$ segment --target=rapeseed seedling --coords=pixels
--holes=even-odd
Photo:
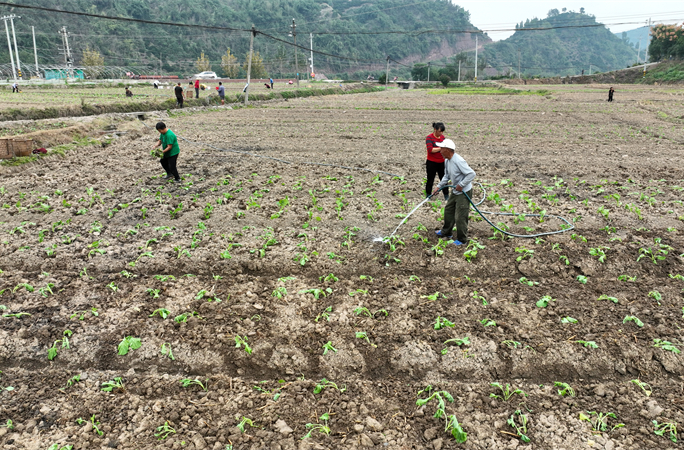
[[[584,347],[589,348],[595,349],[599,347],[598,346],[596,343],[597,342],[591,341],[577,340],[574,342],[584,345]]]
[[[490,319],[486,318],[479,321],[484,327],[497,326],[496,322]]]
[[[334,348],[331,342],[332,341],[329,341],[323,345],[323,355],[326,355],[328,352],[329,351],[337,352],[337,349]]]
[[[526,398],[527,394],[520,389],[512,389],[510,385],[506,383],[505,387],[498,382],[494,382],[489,385],[495,387],[501,391],[501,395],[493,394],[495,393],[490,394],[490,398],[498,398],[507,401],[514,395],[519,394]]]
[[[245,433],[245,425],[249,425],[251,427],[255,427],[252,420],[244,416],[242,416],[242,418],[238,424],[236,425],[239,430],[243,433]]]
[[[609,425],[608,424],[609,419],[617,419],[617,417],[614,413],[610,412],[606,413],[602,413],[594,411],[587,411],[588,415],[580,412],[579,417],[580,421],[585,421],[589,422],[591,426],[593,431],[598,432],[611,432],[618,428],[624,427],[624,423],[619,423],[608,429]]]
[[[617,304],[619,301],[617,298],[609,296],[605,294],[602,294],[597,300],[597,301],[606,300],[612,301],[612,302]]]
[[[554,302],[557,301],[550,296],[546,295],[540,299],[536,302],[536,306],[540,308],[544,308],[548,306],[550,302]]]
[[[558,387],[558,394],[563,397],[567,396],[574,397],[576,395],[574,390],[569,384],[562,382],[554,382],[554,386]]]
[[[198,378],[192,379],[185,378],[185,379],[180,380],[181,386],[185,388],[191,387],[191,386],[195,385],[199,386],[203,389],[201,390],[207,391],[207,385],[202,383]],[[205,384],[207,380],[205,380]]]
[[[148,317],[155,317],[153,316],[158,315],[163,319],[165,319],[170,316],[171,312],[167,309],[163,308],[161,308],[154,310],[154,312]]]
[[[539,285],[539,282],[537,282],[529,280],[525,277],[521,277],[518,281],[522,284],[525,284],[531,287],[538,285]]]
[[[330,320],[330,314],[332,311],[332,306],[329,306],[321,313],[316,316],[315,322],[317,322],[322,318],[329,322]]]
[[[428,295],[423,295],[419,298],[423,299],[427,299],[430,301],[435,301],[439,299],[440,297],[442,298],[446,298],[446,296],[445,295],[440,293],[441,292],[435,292],[434,294]]]
[[[170,428],[168,421],[163,425],[156,428],[157,433],[153,435],[159,439],[157,440],[163,440],[167,438],[170,434],[174,434],[177,432],[171,426]]]
[[[451,434],[454,439],[459,443],[465,443],[467,439],[467,434],[460,425],[455,415],[447,415],[446,410],[446,401],[453,403],[454,401],[453,396],[448,391],[442,390],[444,391],[436,391],[426,398],[417,400],[416,405],[420,407],[435,399],[437,402],[437,408],[435,414],[432,416],[438,419],[444,418],[445,422],[445,431]],[[433,388],[429,386],[424,390],[419,391],[418,395],[424,392],[429,393]]]
[[[654,434],[665,437],[665,433],[667,433],[670,440],[675,443],[677,442],[677,422],[670,422],[658,423],[657,420],[653,420],[652,422],[654,426]]]
[[[445,327],[449,327],[454,328],[455,324],[444,317],[438,316],[435,321],[434,328],[436,330],[440,330]]]
[[[516,410],[507,421],[507,424],[512,427],[522,442],[528,443],[532,440],[527,436],[526,437],[527,429],[528,417],[519,410]],[[516,422],[516,415],[520,424],[519,426]]]
[[[249,346],[247,342],[248,340],[247,336],[241,337],[238,334],[234,339],[236,344],[235,347],[237,348],[244,347],[244,349],[246,353],[251,355],[252,354],[252,350]]]
[[[576,280],[582,284],[586,284],[588,280],[588,278],[587,277],[582,275],[578,275],[576,279],[578,279]]]
[[[328,422],[330,418],[330,413],[326,413],[319,417],[319,420],[323,420],[324,424],[318,424],[307,423],[306,427],[309,431],[303,437],[299,438],[303,440],[310,438],[314,431],[318,431],[324,434],[329,435],[331,431],[329,425],[328,427]]]
[[[654,339],[654,347],[664,349],[662,350],[670,351],[676,354],[678,354],[682,352],[672,343],[671,342],[659,339]]]
[[[641,388],[645,395],[649,398],[652,393],[652,387],[647,383],[641,381],[637,379],[633,379],[635,380],[630,380],[630,382],[636,385],[640,388]]]
[[[117,377],[112,380],[105,382],[102,383],[102,387],[103,386],[100,391],[111,392],[115,389],[120,390],[124,390],[124,384],[122,380],[122,377]]]
[[[174,358],[171,347],[172,346],[168,343],[163,343],[161,346],[161,354],[168,357],[169,359],[174,360],[175,360],[175,356]]]
[[[48,360],[52,361],[57,356],[58,352],[58,348],[63,348],[70,349],[69,342],[69,338],[73,333],[69,330],[64,330],[62,339],[55,340],[52,347],[48,351]]]
[[[578,320],[568,316],[561,319],[561,323],[566,324],[574,324],[578,323]]]
[[[468,337],[463,337],[465,338],[455,338],[446,340],[443,344],[446,345],[450,344],[454,344],[458,346],[466,345],[470,345],[470,342]],[[448,352],[448,347],[445,347],[441,352],[442,355],[446,355]]]
[[[340,393],[344,393],[346,390],[346,384],[340,389],[337,384],[326,379],[327,378],[322,378],[316,385],[313,392],[314,394],[318,394],[324,390],[330,388],[337,389]]]
[[[628,315],[623,319],[623,324],[624,324],[631,321],[632,322],[633,322],[639,327],[643,327],[644,325],[642,321],[638,318],[636,316],[632,316]]]
[[[369,345],[376,348],[378,346],[372,343],[371,343],[368,337],[368,333],[364,331],[360,331],[355,333],[355,337],[358,339],[365,339]]]
[[[141,346],[141,339],[130,336],[126,336],[128,337],[123,338],[121,342],[118,345],[118,354],[122,356],[128,354],[129,351],[139,349]]]

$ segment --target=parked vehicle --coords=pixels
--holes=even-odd
[[[198,79],[217,79],[218,77],[216,73],[212,71],[205,71],[194,75],[193,78]]]

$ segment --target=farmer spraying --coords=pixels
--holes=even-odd
[[[441,142],[436,142],[436,146],[441,148],[441,154],[445,160],[445,173],[432,195],[436,195],[441,189],[448,185],[454,186],[446,204],[444,212],[444,227],[440,230],[436,230],[436,234],[441,237],[451,238],[455,226],[457,233],[457,239],[452,244],[461,245],[467,242],[469,206],[470,204],[464,193],[471,198],[472,182],[476,176],[475,172],[461,156],[455,153],[455,143],[448,138]]]
[[[435,176],[438,175],[440,181],[444,176],[444,159],[441,154],[441,148],[436,146],[436,143],[443,142],[445,139],[444,135],[445,127],[443,123],[433,123],[432,126],[434,131],[426,137],[427,157],[426,164],[427,180],[425,190],[426,196],[431,196]],[[444,197],[446,201],[448,198],[448,192],[444,191]]]
[[[217,87],[217,91],[220,98],[221,104],[224,105],[225,103],[225,88],[222,84],[222,82],[219,82],[219,86]]]
[[[180,182],[180,177],[176,167],[179,151],[179,147],[176,135],[170,130],[166,126],[163,122],[158,122],[156,125],[156,129],[160,134],[158,141],[153,148],[155,148],[161,145],[163,154],[160,162],[167,174],[165,178],[166,179],[174,178],[176,182]]]

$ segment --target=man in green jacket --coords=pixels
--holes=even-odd
[[[437,236],[451,238],[455,226],[458,238],[452,243],[457,246],[467,243],[468,222],[469,208],[470,204],[464,193],[471,197],[472,182],[476,176],[475,172],[461,156],[455,153],[455,144],[450,138],[434,145],[441,147],[441,153],[445,160],[445,174],[432,195],[436,195],[443,187],[450,185],[454,186],[446,204],[444,212],[444,227],[436,232]]]
[[[156,130],[159,131],[160,135],[158,140],[154,147],[162,146],[162,157],[160,161],[162,166],[167,174],[165,178],[166,179],[174,178],[176,183],[181,181],[176,166],[179,153],[179,147],[176,135],[170,130],[166,126],[163,122],[158,122],[156,125]]]

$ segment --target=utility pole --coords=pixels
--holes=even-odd
[[[476,34],[476,40],[475,59],[475,82],[477,82],[478,68],[478,37]]]
[[[10,20],[12,31],[13,38],[14,40],[15,54],[17,65],[18,78],[22,78],[22,74],[21,69],[19,56],[14,26],[13,19],[16,18],[18,19],[22,17],[12,15],[11,17],[10,15]]]
[[[1,18],[3,19],[5,23],[9,53],[12,67],[13,78],[16,82],[17,78],[16,71],[12,49],[10,36],[9,32],[9,28],[7,22],[12,16],[5,16]]]
[[[521,72],[520,74],[521,68],[521,53],[519,48],[518,51],[518,79],[520,80],[521,76]]]
[[[461,61],[459,60],[458,77],[458,82],[460,82],[461,74]]]
[[[637,64],[639,64],[640,60],[641,41],[642,41],[641,37],[640,35],[639,48],[638,46],[637,60]]]
[[[34,54],[36,70],[37,77],[40,78],[40,75],[38,63],[37,50],[35,36],[35,30],[33,25],[32,28],[33,42],[34,50]]]
[[[297,76],[297,85],[299,88],[299,74],[298,61],[298,57],[296,39],[296,27],[295,20],[293,17],[291,28],[292,29],[291,34],[293,36],[295,48],[294,47],[295,55],[296,72]]]
[[[310,72],[312,77],[315,81],[315,74],[313,62],[313,35],[314,34],[310,33],[310,51],[311,49],[310,58]]]
[[[650,45],[651,29],[651,18],[649,18],[648,23],[648,42]],[[648,46],[647,44],[646,48],[644,60],[644,63],[647,63],[649,58],[648,53]],[[645,71],[645,66],[644,68],[644,73]]]
[[[59,32],[62,37],[63,45],[62,51],[63,51],[65,58],[65,62],[67,66],[67,78],[73,78],[73,74],[72,65],[73,60],[70,49],[68,41],[69,35],[64,25]]]
[[[427,65],[428,65],[427,82],[431,81],[430,80],[430,68],[431,64],[429,61]]]
[[[251,78],[251,71],[253,51],[253,42],[255,34],[255,28],[253,24],[252,26],[250,37],[250,49],[248,62],[247,77],[247,84],[245,88],[244,104],[247,105],[248,101],[249,86]]]
[[[592,66],[590,63],[589,71],[590,71],[589,75],[591,76],[592,74]]]
[[[389,66],[390,58],[391,57],[387,56],[386,71],[386,79],[385,86],[386,88],[388,84],[389,70]]]

